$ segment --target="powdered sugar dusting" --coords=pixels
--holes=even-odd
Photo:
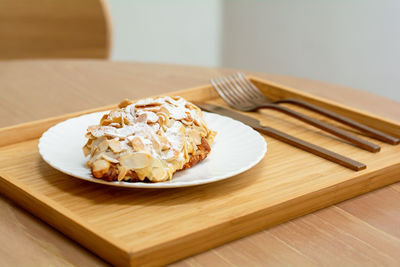
[[[122,146],[121,156],[140,150],[145,150],[157,161],[153,164],[160,164],[157,160],[161,160],[161,164],[171,169],[167,174],[170,178],[175,170],[182,168],[188,157],[188,152],[192,153],[201,139],[201,135],[206,136],[209,132],[204,123],[200,109],[180,97],[167,97],[149,98],[140,100],[132,104],[128,102],[126,106],[112,111],[102,119],[101,125],[93,126],[89,127],[87,136],[91,139],[107,138],[108,139],[118,139]],[[191,151],[187,151],[190,147]]]

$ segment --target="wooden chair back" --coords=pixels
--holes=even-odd
[[[110,20],[106,3],[102,0],[0,0],[0,59],[45,58],[108,58],[110,49]]]

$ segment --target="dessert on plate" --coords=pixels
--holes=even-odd
[[[85,156],[90,156],[87,164],[94,177],[108,181],[151,182],[160,182],[170,180],[176,171],[183,170],[191,167],[207,157],[211,150],[210,146],[214,139],[216,133],[208,128],[203,118],[201,110],[193,104],[180,97],[167,97],[148,98],[135,102],[128,100],[121,102],[118,107],[102,117],[99,125],[90,126],[87,130],[86,136],[88,140],[83,149]]]

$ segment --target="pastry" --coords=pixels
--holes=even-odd
[[[87,130],[86,136],[88,140],[83,149],[85,156],[90,156],[87,165],[91,170],[94,177],[108,181],[151,182],[160,182],[170,180],[176,171],[190,168],[207,157],[211,150],[210,146],[214,139],[216,133],[208,128],[203,118],[201,110],[193,104],[180,97],[157,97],[140,100],[136,102],[125,100],[119,104],[118,108],[111,111],[103,116],[99,125],[90,126]]]

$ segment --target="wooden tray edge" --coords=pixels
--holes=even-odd
[[[140,266],[144,264],[151,266],[158,266],[168,264],[216,247],[282,223],[341,202],[399,181],[400,181],[400,163],[388,167],[364,174],[336,185],[313,192],[280,204],[271,208],[267,208],[251,214],[243,216],[211,228],[152,247],[152,248],[139,251],[133,248],[130,249],[131,260],[130,266]],[[282,213],[291,213],[286,219],[282,219]],[[158,257],[153,257],[156,253]]]
[[[31,189],[24,183],[16,179],[11,178],[6,172],[0,172],[0,192],[15,202],[21,207],[50,225],[60,231],[106,260],[118,265],[126,265],[129,261],[131,256],[127,252],[129,250],[123,243],[111,236],[104,233],[100,236],[94,231],[97,227],[95,225],[85,226],[88,222],[82,223],[82,220],[67,209],[58,204],[49,198]],[[66,220],[68,227],[63,226]],[[91,244],[99,244],[95,247]],[[64,223],[57,223],[63,220]],[[91,242],[87,240],[96,240]],[[99,233],[103,231],[98,230]],[[48,219],[50,216],[52,219]]]
[[[106,234],[100,236],[93,231],[94,226],[86,227],[81,223],[81,219],[50,199],[29,188],[23,183],[10,177],[6,172],[0,172],[0,191],[23,208],[81,244],[107,261],[120,266],[140,266],[144,264],[148,266],[157,266],[167,264],[246,236],[318,210],[396,182],[400,180],[400,163],[388,167],[364,174],[336,185],[313,192],[269,208],[247,215],[238,218],[205,230],[158,245],[149,249],[140,250],[123,245],[120,241]],[[64,227],[60,220],[70,221],[70,227]],[[90,239],[96,239],[103,242],[86,242]],[[291,213],[284,219],[280,219],[284,217],[281,213]],[[47,220],[50,214],[55,221]],[[94,248],[93,244],[100,244]],[[11,193],[16,191],[20,193]]]

